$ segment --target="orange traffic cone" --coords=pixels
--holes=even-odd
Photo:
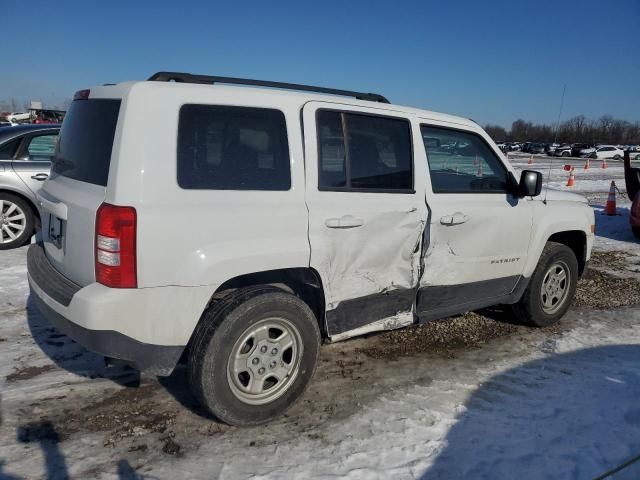
[[[606,205],[605,212],[606,210],[606,215],[611,216],[616,216],[616,209],[615,182],[611,180],[610,188]]]
[[[482,163],[479,163],[478,171],[476,176],[482,179],[483,175]]]
[[[604,169],[606,169],[607,168],[607,164],[606,159],[603,159],[602,162],[601,168]]]
[[[574,168],[571,168],[568,180],[566,185],[567,187],[571,187],[575,185],[575,179]]]
[[[530,155],[528,162],[529,166],[530,165],[534,163],[533,159],[533,155]]]
[[[587,158],[584,166],[584,170],[588,170],[590,167],[590,161],[588,157]]]

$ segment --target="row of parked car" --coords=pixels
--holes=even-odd
[[[640,146],[634,145],[610,145],[598,144],[592,145],[584,143],[561,144],[557,143],[513,142],[501,142],[496,145],[504,152],[520,152],[534,154],[545,154],[550,156],[565,157],[575,157],[601,159],[622,159],[625,151],[630,151],[632,154],[632,159],[640,159]]]
[[[63,122],[66,111],[37,108],[32,108],[27,112],[0,112],[0,127],[12,126],[16,126],[24,124],[58,124]]]

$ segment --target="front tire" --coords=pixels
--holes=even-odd
[[[236,290],[208,308],[195,332],[188,359],[188,373],[191,389],[201,404],[219,419],[231,425],[246,426],[261,424],[282,415],[304,392],[316,369],[321,337],[317,320],[308,305],[296,296],[271,286],[253,286]]]
[[[632,232],[636,238],[640,240],[640,226],[631,226]]]
[[[578,263],[574,252],[566,245],[554,242],[547,242],[527,288],[519,302],[512,306],[513,313],[524,324],[537,327],[544,327],[555,323],[566,313],[572,302],[576,290],[578,275]]]
[[[617,154],[612,158],[615,160],[620,160],[622,157],[618,154]]]
[[[7,193],[0,193],[0,250],[5,250],[19,247],[25,244],[30,238],[34,231],[35,217],[30,205],[23,199],[15,195]]]

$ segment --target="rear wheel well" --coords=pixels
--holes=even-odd
[[[31,199],[23,194],[17,191],[5,189],[0,189],[0,194],[9,194],[20,198],[26,202],[30,208],[36,220],[37,225],[41,224],[40,223],[40,216],[39,211]]]
[[[241,275],[228,280],[218,287],[207,306],[207,309],[214,302],[224,297],[230,292],[239,288],[258,285],[271,285],[295,295],[302,299],[311,309],[316,317],[322,336],[326,338],[325,311],[325,300],[323,286],[318,272],[310,268],[286,268],[252,273]]]
[[[549,237],[548,241],[564,244],[574,252],[578,263],[578,272],[580,277],[584,273],[586,265],[586,235],[583,231],[575,230],[560,232],[554,234]]]

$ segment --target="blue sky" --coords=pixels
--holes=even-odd
[[[4,39],[0,79],[0,100],[41,99],[47,103],[59,103],[78,89],[96,84],[146,78],[159,69],[276,80],[382,93],[396,103],[466,116],[483,124],[492,123],[508,126],[516,118],[552,123],[556,120],[563,84],[567,86],[563,119],[580,113],[592,118],[605,114],[633,121],[640,121],[640,0],[432,1],[329,1],[313,2],[241,1],[232,2],[200,1],[53,1],[2,2],[0,20]]]

